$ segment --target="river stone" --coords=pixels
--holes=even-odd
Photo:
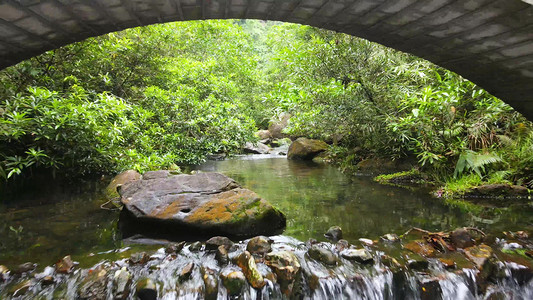
[[[191,263],[188,264],[183,268],[178,277],[179,277],[179,281],[182,282],[186,281],[190,279],[195,266],[195,264],[191,262]]]
[[[266,283],[263,277],[257,268],[255,260],[251,254],[247,251],[246,251],[237,256],[236,261],[237,264],[243,271],[247,280],[253,288],[260,289],[265,286]]]
[[[126,266],[121,269],[116,271],[114,275],[113,280],[114,299],[127,299],[129,295],[132,281],[132,277],[131,273],[127,271]]]
[[[55,264],[57,272],[60,273],[66,274],[71,272],[74,266],[74,263],[71,258],[69,254],[68,256],[63,257],[62,259]]]
[[[265,258],[265,264],[273,270],[277,277],[277,281],[280,285],[282,292],[286,295],[291,295],[294,286],[294,282],[298,279],[301,274],[301,265],[299,261],[297,256],[292,252],[288,251],[275,251],[267,254]]]
[[[95,269],[90,271],[78,287],[78,299],[82,299],[101,300],[107,299],[107,270],[102,266],[100,266]]]
[[[37,266],[38,265],[30,262],[25,262],[27,263],[20,264],[14,271],[14,273],[20,275],[24,273],[28,273],[34,271],[36,268]]]
[[[225,246],[221,245],[216,249],[215,260],[221,265],[227,265],[229,261],[229,257],[228,254],[227,249]]]
[[[324,237],[325,237],[334,243],[335,243],[341,239],[343,238],[341,226],[331,226],[324,235]]]
[[[442,294],[442,290],[438,278],[428,278],[430,279],[425,279],[420,281],[419,287],[420,291],[420,299],[423,300],[432,300],[443,299]]]
[[[270,238],[263,236],[258,236],[249,240],[246,247],[246,250],[253,254],[260,256],[264,256],[267,253],[271,251],[271,245],[272,241]]]
[[[129,261],[130,264],[143,264],[147,263],[150,259],[150,256],[145,252],[141,252],[139,253],[135,253],[130,256]]]
[[[201,269],[202,277],[204,282],[205,294],[205,296],[204,294],[206,300],[216,300],[218,295],[218,278],[215,271],[211,269],[202,266]]]
[[[269,139],[273,138],[269,130],[260,130],[255,133],[255,134],[260,140]]]
[[[197,252],[202,250],[203,244],[201,242],[197,241],[198,242],[194,242],[189,245],[189,251],[193,252]]]
[[[142,180],[148,180],[166,178],[174,175],[178,175],[179,173],[178,171],[166,170],[159,170],[155,171],[151,171],[145,172],[142,176]]]
[[[367,250],[363,249],[346,249],[342,251],[341,250],[340,254],[342,257],[348,260],[353,260],[362,263],[368,263],[373,261],[373,257],[372,256]]]
[[[107,187],[105,192],[108,199],[118,198],[119,194],[116,188],[132,181],[138,180],[141,178],[141,174],[134,170],[128,170],[121,173],[114,177]]]
[[[158,224],[168,230],[190,234],[194,231],[224,234],[235,236],[251,236],[261,234],[276,234],[285,227],[286,221],[285,216],[265,200],[252,191],[242,188],[232,179],[220,173],[198,173],[193,175],[182,174],[169,177],[134,181],[123,186],[121,190],[121,200],[125,208],[137,223],[145,221]]]
[[[182,242],[176,243],[172,243],[168,244],[165,248],[165,253],[168,254],[179,254],[184,247],[185,243],[183,240]]]
[[[32,281],[28,279],[16,284],[9,289],[9,294],[11,294],[14,298],[22,296],[28,292],[28,291],[32,286]]]
[[[492,255],[493,251],[491,247],[487,245],[483,244],[480,245],[471,247],[464,249],[465,252],[465,256],[475,264],[478,269],[480,269],[484,264]]]
[[[0,265],[0,282],[7,280],[7,279],[9,275],[9,270],[6,266],[2,265]]]
[[[220,276],[222,280],[224,287],[228,290],[228,294],[235,296],[240,294],[246,282],[245,274],[241,271],[228,269],[221,272]]]
[[[206,249],[209,250],[215,250],[220,246],[224,246],[229,252],[229,250],[234,244],[229,238],[221,236],[215,236],[217,237],[213,237],[206,241]]]
[[[318,245],[313,245],[307,252],[307,253],[311,258],[315,260],[323,263],[330,266],[333,266],[337,264],[337,258],[333,252]]]
[[[455,248],[460,248],[462,249],[474,246],[474,241],[472,237],[468,231],[462,228],[459,228],[450,233],[450,238],[451,242]]]
[[[525,197],[529,195],[529,190],[525,187],[516,185],[504,184],[490,184],[486,185],[482,185],[471,189],[465,193],[465,197],[482,197],[486,196],[493,197]]]
[[[329,146],[323,141],[304,138],[299,138],[291,143],[288,151],[287,158],[295,160],[311,160],[320,153],[326,151]]]
[[[245,153],[258,154],[266,154],[270,153],[271,149],[266,145],[265,144],[260,142],[256,142],[255,144],[250,142],[246,142],[243,148],[243,149]]]

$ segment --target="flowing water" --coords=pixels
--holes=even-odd
[[[336,267],[326,266],[308,257],[307,251],[311,245],[302,242],[310,238],[326,241],[323,235],[332,224],[342,227],[345,240],[362,248],[358,238],[367,238],[377,240],[379,236],[389,233],[401,234],[413,226],[432,231],[447,231],[459,227],[475,227],[498,236],[504,231],[526,230],[533,233],[533,207],[526,201],[516,201],[514,205],[498,206],[494,200],[478,200],[478,205],[466,205],[456,201],[445,201],[429,196],[428,190],[386,186],[375,183],[369,175],[347,177],[331,166],[309,162],[289,161],[284,158],[256,155],[221,161],[210,161],[196,168],[202,171],[214,171],[224,173],[271,202],[287,215],[287,227],[283,235],[272,237],[274,250],[292,250],[301,262],[302,275],[295,298],[316,299],[430,299],[434,297],[445,299],[467,299],[497,297],[504,299],[533,299],[533,282],[522,265],[512,262],[500,262],[498,277],[487,285],[480,281],[479,272],[467,264],[453,271],[446,270],[435,260],[429,260],[429,266],[422,271],[399,269],[382,262],[382,254],[392,255],[400,250],[398,244],[367,247],[374,257],[373,264],[359,264],[340,258]],[[148,241],[153,245],[139,245],[123,240],[117,226],[119,212],[101,209],[100,205],[105,202],[102,192],[106,182],[96,181],[72,184],[50,182],[2,199],[0,203],[0,264],[15,270],[17,265],[28,261],[39,264],[34,275],[11,276],[3,283],[0,273],[0,299],[75,299],[91,270],[105,269],[106,299],[115,299],[116,272],[125,266],[133,280],[130,288],[134,290],[140,278],[149,278],[156,283],[158,296],[162,299],[202,299],[206,292],[206,274],[234,271],[237,267],[233,265],[222,266],[217,263],[214,253],[204,250],[194,251],[187,245],[178,256],[166,254],[157,241]],[[255,289],[246,284],[239,295],[231,297],[245,299],[279,299],[287,296],[277,283],[267,280],[266,287]],[[51,268],[44,268],[67,254],[80,263],[74,272],[68,275],[55,273]],[[132,264],[129,260],[130,254],[145,251],[151,255],[150,261],[143,265]],[[182,281],[178,275],[186,265],[194,263],[190,280]],[[16,298],[12,292],[29,277],[33,284]],[[227,289],[219,283],[215,295],[222,299],[230,297]],[[40,281],[49,273],[55,276],[54,284],[45,285]],[[242,252],[246,246],[246,241],[236,244],[233,254]],[[337,254],[336,245],[324,242],[319,244]],[[267,273],[267,265],[258,262],[259,269]],[[126,299],[136,299],[132,291]]]

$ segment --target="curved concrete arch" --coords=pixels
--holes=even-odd
[[[337,31],[365,38],[399,50],[411,53],[454,71],[471,80],[505,101],[533,121],[533,0],[5,0],[0,2],[0,69],[49,50],[90,37],[138,26],[175,21],[210,19],[255,19],[274,20],[304,24]]]

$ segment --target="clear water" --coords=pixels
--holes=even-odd
[[[211,161],[199,166],[199,170],[221,172],[233,178],[244,186],[256,192],[287,214],[287,227],[284,234],[304,241],[310,238],[324,240],[323,233],[332,225],[342,226],[345,239],[352,242],[362,237],[375,238],[386,233],[402,233],[414,226],[434,231],[447,230],[463,226],[475,226],[487,231],[500,232],[507,230],[533,230],[533,208],[526,203],[500,209],[492,203],[484,203],[484,209],[475,213],[465,211],[430,196],[427,190],[414,190],[377,184],[368,176],[347,177],[332,166],[261,156],[249,156],[244,158],[221,161]],[[125,247],[117,228],[118,212],[100,209],[100,205],[105,201],[102,191],[106,183],[99,180],[73,184],[66,184],[49,179],[10,197],[0,194],[0,264],[12,266],[29,261],[45,266],[68,254],[85,266],[99,261],[109,250]]]

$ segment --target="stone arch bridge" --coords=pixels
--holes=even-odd
[[[207,19],[255,19],[274,20],[305,24],[346,33],[371,40],[393,48],[414,54],[458,73],[471,80],[502,99],[533,121],[533,0],[1,0],[0,5],[0,69],[49,50],[90,37],[133,27],[165,22]]]

